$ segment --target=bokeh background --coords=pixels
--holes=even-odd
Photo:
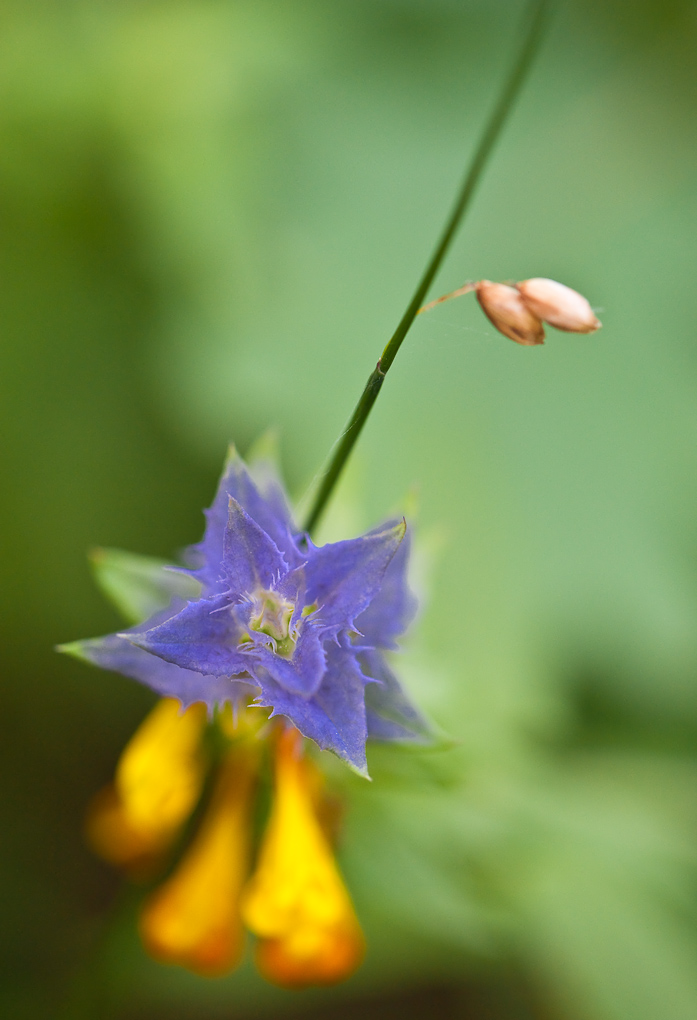
[[[229,438],[243,450],[269,425],[279,427],[288,482],[299,497],[320,466],[413,289],[518,40],[521,3],[507,0],[0,0],[0,315],[2,732],[0,822],[1,1014],[23,1020],[71,1014],[101,1018],[461,1017],[485,1020],[693,1020],[697,1013],[697,384],[694,239],[697,234],[697,4],[683,0],[570,0],[559,4],[549,36],[433,295],[473,278],[556,277],[587,295],[605,323],[598,336],[551,334],[544,348],[521,349],[495,333],[469,296],[417,321],[384,389],[326,531],[356,532],[409,500],[415,509],[426,606],[399,665],[414,696],[456,744],[424,754],[371,751],[371,786],[333,770],[348,804],[340,857],[371,946],[358,975],[337,989],[290,994],[265,986],[250,968],[211,982],[147,961],[127,917],[101,937],[118,881],[82,844],[82,813],[153,698],[131,681],[55,656],[54,643],[111,631],[120,624],[90,578],[85,552],[100,544],[166,557],[198,537]],[[99,938],[102,1002],[97,1013],[72,993]]]

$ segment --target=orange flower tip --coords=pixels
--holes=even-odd
[[[556,281],[545,278],[533,278],[518,283],[517,288],[526,306],[536,317],[562,331],[587,334],[597,331],[602,325],[595,315],[587,299],[574,290]]]
[[[85,822],[85,835],[90,848],[101,858],[111,864],[121,868],[136,880],[148,878],[156,871],[161,862],[169,841],[167,834],[144,831],[132,823],[114,786],[110,784],[96,794],[88,807]]]
[[[303,946],[293,946],[294,939],[275,938],[258,940],[256,948],[255,960],[258,970],[266,980],[278,986],[290,989],[299,989],[312,986],[333,985],[348,979],[359,967],[365,955],[365,941],[360,928],[357,924],[325,933],[319,946],[313,946],[310,952],[302,952]]]
[[[174,942],[159,928],[158,905],[156,899],[145,909],[140,919],[139,930],[145,950],[156,962],[167,965],[177,965],[206,978],[222,977],[232,972],[240,962],[244,947],[244,937],[242,932],[232,931],[227,927],[208,932],[206,936],[195,943],[187,945],[184,941]]]
[[[498,331],[520,345],[527,346],[544,344],[544,330],[541,319],[530,309],[517,289],[508,285],[482,280],[477,284],[476,291],[479,303],[488,318]]]

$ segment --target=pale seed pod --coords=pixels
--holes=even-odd
[[[554,280],[543,278],[534,278],[517,283],[517,288],[530,311],[540,319],[562,331],[586,334],[596,331],[601,325],[586,298],[572,289]]]
[[[529,308],[516,288],[482,279],[476,286],[477,298],[484,312],[495,327],[507,337],[522,345],[530,346],[544,343],[544,329],[541,321]]]

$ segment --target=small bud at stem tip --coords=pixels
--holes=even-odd
[[[586,334],[594,332],[601,326],[586,298],[572,289],[554,280],[543,278],[533,278],[518,283],[517,288],[525,304],[535,316],[558,329],[564,331]]]
[[[544,329],[541,321],[528,307],[516,288],[482,279],[476,286],[477,298],[483,310],[496,329],[515,342],[527,346],[538,345],[544,342]]]

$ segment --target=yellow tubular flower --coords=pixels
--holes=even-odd
[[[166,698],[159,701],[138,729],[125,748],[117,767],[115,783],[100,792],[93,801],[88,812],[86,826],[88,839],[96,852],[110,862],[129,869],[137,868],[157,858],[170,843],[193,808],[200,794],[205,766],[201,748],[201,737],[208,717],[204,704],[196,704],[183,711],[178,700]]]
[[[242,916],[247,927],[259,937],[256,956],[258,968],[269,981],[288,987],[333,983],[347,978],[361,962],[364,952],[364,939],[349,896],[335,863],[331,849],[318,821],[314,801],[317,779],[316,771],[302,756],[302,739],[297,730],[289,728],[279,738],[276,751],[275,792],[271,815],[261,848],[257,868],[243,895]]]
[[[123,752],[116,771],[116,787],[130,822],[143,830],[160,831],[175,831],[191,812],[200,794],[204,771],[204,763],[200,748],[202,734],[208,717],[205,704],[197,703],[182,712],[179,702],[174,699],[161,699],[136,732]]]
[[[232,969],[241,957],[244,940],[239,903],[241,890],[249,871],[250,810],[258,752],[256,747],[248,744],[231,749],[223,763],[209,807],[194,841],[171,878],[151,896],[144,906],[140,920],[141,937],[149,953],[162,962],[175,963],[206,976],[222,974]]]

